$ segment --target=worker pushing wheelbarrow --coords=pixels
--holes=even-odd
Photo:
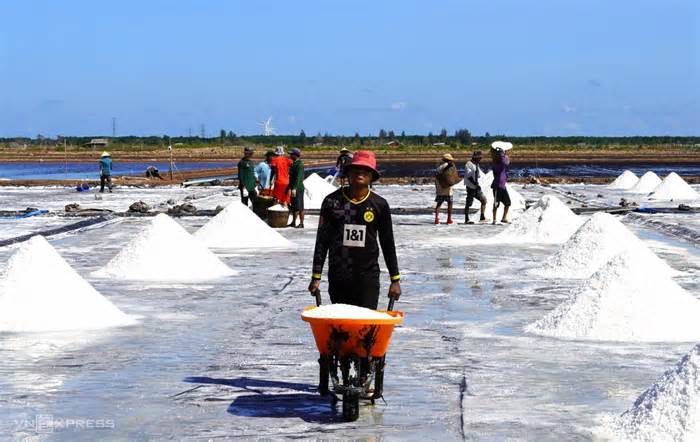
[[[320,354],[319,363],[319,394],[324,395],[330,394],[334,405],[340,397],[343,404],[343,417],[350,422],[356,420],[359,415],[359,399],[365,399],[374,404],[376,399],[382,398],[385,361],[385,356],[394,326],[403,321],[403,312],[392,311],[393,299],[387,311],[377,311],[344,304],[335,304],[318,308],[321,304],[320,291],[316,291],[317,307],[307,307],[302,314],[302,319],[310,324]],[[329,378],[333,388],[329,390]]]
[[[391,308],[401,295],[400,278],[395,248],[390,208],[386,200],[372,191],[368,186],[379,178],[374,153],[370,151],[356,151],[352,161],[346,168],[348,184],[327,196],[322,203],[314,253],[312,276],[309,291],[316,296],[320,305],[320,283],[323,267],[328,254],[328,292],[332,304],[342,304],[376,310],[378,305],[380,287],[378,258],[380,245],[390,277],[389,295]],[[328,393],[328,378],[334,381],[334,385],[343,387],[342,391],[369,394],[369,387],[364,391],[373,374],[375,383],[372,399],[381,397],[384,357],[394,323],[401,322],[402,314],[395,312],[386,312],[385,322],[354,322],[352,326],[361,326],[351,335],[347,327],[351,324],[345,321],[340,329],[338,321],[310,322],[320,350],[321,377],[319,387],[321,393]],[[385,346],[378,345],[379,331],[389,334],[381,339]],[[374,342],[364,347],[356,345],[363,342]],[[330,337],[334,330],[339,336]],[[323,338],[327,332],[329,338]]]

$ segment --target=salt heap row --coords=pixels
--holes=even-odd
[[[107,299],[97,291],[74,270],[42,236],[35,236],[22,244],[9,260],[0,282],[0,332],[30,332],[59,331],[79,329],[96,329],[132,325],[136,321],[122,312]],[[42,272],[38,278],[37,268]]]
[[[640,341],[647,342],[670,341],[684,341],[700,339],[700,302],[674,282],[672,277],[678,273],[659,258],[611,214],[597,213],[590,218],[571,238],[534,273],[542,276],[559,277],[589,278],[585,283],[573,292],[571,297],[540,320],[525,327],[527,332],[559,338],[617,341]]]
[[[201,241],[209,247],[216,248],[277,248],[290,247],[292,243],[267,224],[246,206],[239,201],[234,201],[194,233],[194,237]]]
[[[196,239],[168,215],[159,214],[111,260],[100,270],[93,272],[93,276],[129,280],[185,282],[215,279],[236,274],[208,249],[204,243]]]
[[[320,209],[323,201],[326,196],[336,190],[336,187],[325,180],[315,173],[313,173],[304,180],[305,195],[304,193],[304,207],[307,209]]]
[[[653,172],[648,170],[640,179],[629,170],[625,170],[622,174],[615,179],[612,183],[607,186],[609,189],[622,190],[637,194],[648,194],[650,199],[661,200],[691,200],[700,199],[700,195],[681,177],[674,172],[668,174],[663,181]]]
[[[612,438],[616,439],[642,441],[658,441],[662,440],[688,442],[700,440],[700,344],[698,344],[678,362],[676,366],[667,372],[635,401],[632,407],[614,421]]]

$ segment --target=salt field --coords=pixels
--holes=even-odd
[[[113,217],[84,228],[0,248],[0,428],[0,434],[15,439],[63,440],[283,438],[425,440],[584,440],[601,439],[628,440],[698,440],[698,306],[700,302],[700,214],[674,210],[680,202],[697,207],[700,199],[676,200],[680,194],[693,196],[673,177],[658,198],[628,190],[639,184],[627,177],[618,185],[512,185],[522,197],[523,210],[513,212],[512,225],[463,224],[464,187],[455,187],[455,225],[433,225],[433,214],[396,214],[393,218],[403,295],[394,308],[404,312],[404,322],[394,330],[385,368],[384,401],[361,406],[359,420],[349,423],[317,393],[318,357],[313,335],[301,317],[302,309],[315,303],[308,290],[318,215],[307,214],[304,229],[270,229],[251,218],[232,187],[142,189],[119,187],[111,194],[78,193],[65,187],[2,187],[0,193],[6,210],[49,209],[51,214],[24,219],[0,218],[0,239],[9,239],[73,223],[83,218],[59,216],[67,203],[122,212],[139,199],[160,211],[188,201],[200,209],[227,208],[216,217]],[[434,203],[433,185],[378,185],[373,189],[397,209],[429,209]],[[584,210],[618,206],[622,197],[646,211],[633,213],[592,215]],[[77,429],[65,423],[75,419],[92,422],[91,428]],[[328,189],[314,177],[307,187],[323,194]],[[386,306],[387,272],[383,269],[381,307]],[[324,304],[329,304],[325,276],[321,286]]]

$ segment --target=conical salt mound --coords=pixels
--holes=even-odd
[[[662,182],[655,188],[650,196],[650,199],[659,200],[691,200],[700,199],[700,195],[681,177],[673,171],[670,174],[666,176]]]
[[[490,239],[499,242],[559,243],[567,240],[579,227],[583,221],[555,196],[545,194],[536,204],[529,208],[517,219],[499,234]]]
[[[679,286],[670,277],[657,273],[656,262],[647,260],[646,256],[630,251],[625,251],[612,259],[602,267],[580,288],[573,293],[572,297],[541,319],[525,328],[527,332],[559,338],[589,340],[647,342],[700,341],[700,302]]]
[[[304,197],[304,207],[307,209],[320,209],[323,201],[325,197],[336,190],[338,189],[315,173],[310,174],[304,181],[305,194]]]
[[[633,187],[628,190],[631,193],[644,194],[648,194],[652,192],[662,181],[655,173],[651,171],[647,171],[639,180]]]
[[[545,260],[543,264],[534,269],[532,273],[549,277],[576,278],[588,278],[614,256],[626,250],[633,250],[637,253],[644,254],[648,262],[655,262],[655,272],[674,277],[678,272],[667,265],[663,260],[658,257],[637,237],[613,215],[603,212],[598,212],[591,216],[562,246],[559,250]]]
[[[627,190],[632,188],[638,183],[639,179],[634,173],[628,170],[626,170],[616,178],[612,183],[607,186],[608,189],[623,190]]]
[[[288,247],[293,244],[269,226],[247,207],[239,201],[234,201],[197,231],[194,233],[194,237],[200,240],[209,247],[218,248],[252,248],[275,247]]]
[[[152,221],[149,226],[144,229],[131,241],[103,268],[93,273],[95,276],[131,280],[186,282],[214,279],[237,273],[228,267],[201,242],[197,240],[166,214],[158,214]]]
[[[646,441],[669,441],[688,442],[700,440],[700,344],[698,344],[677,363],[676,367],[668,371],[636,400],[633,406],[615,420],[615,439]]]
[[[23,243],[9,260],[0,282],[0,331],[8,332],[32,332],[103,328],[130,325],[136,323],[133,319],[122,312],[107,299],[99,293],[72,268],[42,236],[35,236]]]

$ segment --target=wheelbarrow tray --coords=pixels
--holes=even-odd
[[[384,319],[354,319],[320,318],[306,317],[302,315],[302,319],[310,324],[319,353],[323,356],[330,356],[343,357],[354,355],[362,358],[369,357],[382,358],[386,353],[395,324],[403,322],[403,312],[397,311],[380,311],[392,317]],[[316,308],[317,307],[306,307],[304,311]]]

